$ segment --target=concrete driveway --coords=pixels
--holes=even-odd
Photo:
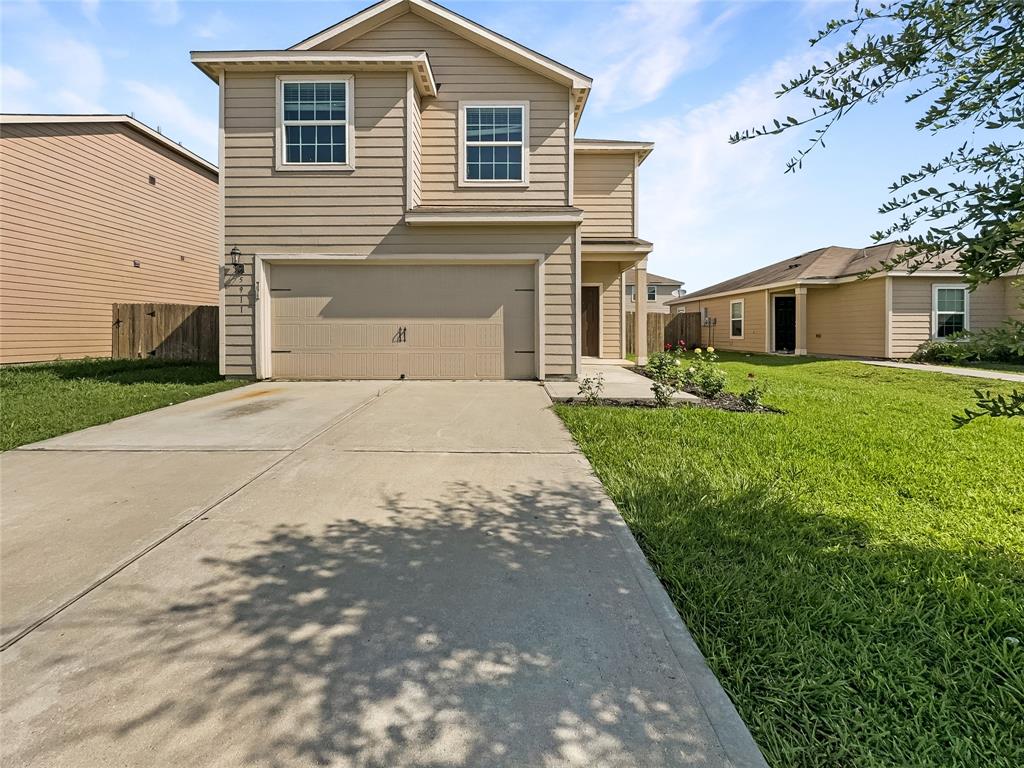
[[[2,764],[23,766],[192,765],[217,766],[572,766],[765,765],[752,740],[702,659],[599,483],[554,414],[542,387],[527,383],[334,383],[254,385],[40,443],[0,456],[1,487]]]

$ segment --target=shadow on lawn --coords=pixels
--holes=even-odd
[[[89,719],[91,727],[63,726],[60,739],[36,738],[39,751],[67,750],[84,760],[119,742],[165,763],[274,765],[647,766],[720,764],[692,725],[701,713],[657,692],[674,668],[652,662],[649,648],[659,630],[638,622],[628,606],[636,602],[637,581],[596,508],[601,501],[594,484],[566,481],[551,485],[518,485],[496,493],[474,485],[452,484],[439,499],[414,503],[393,495],[379,511],[323,524],[278,524],[268,536],[245,542],[245,530],[273,512],[212,514],[208,531],[225,524],[241,538],[224,557],[203,561],[206,578],[170,603],[154,584],[123,583],[124,597],[144,587],[153,593],[141,602],[159,607],[130,614],[123,607],[105,617],[91,616],[75,632],[99,638],[61,687],[78,695],[61,703],[67,724]],[[629,632],[607,631],[615,620],[630,624]]]
[[[1019,717],[1024,680],[1024,651],[1005,638],[1020,637],[1024,610],[1024,563],[1013,549],[967,542],[962,549],[882,540],[863,520],[815,511],[785,488],[786,482],[740,484],[731,494],[701,487],[697,479],[685,484],[653,480],[634,486],[619,507],[707,657],[772,764],[790,766],[851,765],[1018,765],[1023,749]]]
[[[206,384],[222,380],[215,363],[172,360],[142,359],[84,359],[35,364],[8,368],[5,372],[8,379],[14,383],[20,375],[30,376],[39,374],[69,381],[91,381],[127,385],[143,383],[170,384]]]

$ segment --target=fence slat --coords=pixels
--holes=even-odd
[[[647,313],[647,355],[663,350],[666,345],[676,346],[681,340],[689,349],[701,345],[701,317],[699,313],[683,313],[672,315],[661,313]],[[635,312],[626,312],[626,354],[636,355],[636,323]]]
[[[219,307],[206,305],[134,303],[134,304],[112,304],[111,357],[116,358],[142,358],[146,357],[213,362],[218,359],[219,341]]]

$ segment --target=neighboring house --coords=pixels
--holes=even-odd
[[[623,357],[623,271],[640,264],[640,282],[652,244],[638,238],[636,226],[636,173],[652,144],[576,139],[575,131],[591,88],[590,78],[427,0],[385,0],[285,50],[193,52],[192,62],[219,84],[225,257],[222,371],[231,376],[266,378],[577,378],[583,356]]]
[[[218,297],[218,168],[135,119],[124,115],[1,115],[0,120],[0,363],[14,363],[111,355],[112,303],[216,304]]]
[[[1008,277],[995,280],[970,293],[953,264],[921,268],[913,272],[901,268],[860,277],[867,270],[879,269],[906,249],[903,245],[891,243],[860,249],[833,246],[808,252],[695,292],[670,302],[673,312],[700,312],[704,318],[703,341],[719,348],[743,351],[885,358],[908,358],[923,342],[962,331],[996,326],[1010,317],[1023,318],[1021,289]]]
[[[671,310],[667,303],[681,296],[683,282],[647,272],[646,305],[647,313],[669,313]],[[635,275],[635,270],[631,269],[625,274],[625,285],[626,311],[631,312],[635,311],[636,280]]]

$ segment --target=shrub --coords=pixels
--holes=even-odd
[[[725,388],[727,379],[726,373],[718,363],[718,359],[713,347],[708,347],[705,351],[695,347],[692,357],[683,372],[684,389],[705,398],[713,399],[722,393]]]
[[[964,342],[953,339],[932,339],[921,344],[911,357],[910,361],[926,363],[962,363],[971,359],[972,355]]]
[[[752,385],[744,392],[740,393],[739,400],[747,408],[753,411],[762,407],[764,403],[765,396],[768,392],[768,387],[754,380],[754,373],[749,376]]]
[[[588,404],[595,405],[599,403],[604,386],[604,374],[598,373],[591,377],[585,377],[579,382],[578,395]]]

